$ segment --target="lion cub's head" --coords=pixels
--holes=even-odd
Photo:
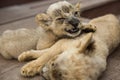
[[[61,37],[66,36],[71,37],[75,37],[79,35],[81,31],[82,26],[80,22],[80,6],[81,5],[77,4],[74,6],[71,4],[65,1],[62,1],[55,3],[51,5],[50,6],[48,9],[46,15],[45,13],[41,14],[38,14],[36,17],[36,19],[39,25],[45,29],[45,30],[52,31],[56,36]]]

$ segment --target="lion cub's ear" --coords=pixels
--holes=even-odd
[[[49,29],[49,25],[50,25],[52,21],[48,15],[44,13],[40,13],[42,14],[37,14],[35,18],[35,19],[40,27],[43,27],[45,29]]]
[[[81,39],[81,43],[79,47],[79,53],[83,53],[89,45],[92,39],[93,33],[87,33],[89,34],[85,34]]]
[[[77,3],[74,7],[75,13],[74,11],[74,15],[77,17],[80,17],[80,12],[81,14],[80,7],[80,3]]]
[[[75,5],[75,9],[80,11],[80,3],[78,3]]]

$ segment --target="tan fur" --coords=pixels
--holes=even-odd
[[[54,44],[53,46],[47,49],[34,52],[34,53],[36,53],[38,57],[35,58],[39,58],[25,65],[21,70],[22,75],[27,76],[32,76],[38,73],[43,69],[43,71],[42,73],[45,77],[46,78],[50,80],[97,80],[97,79],[102,72],[106,69],[106,61],[107,57],[111,51],[115,49],[115,47],[119,44],[120,40],[119,36],[120,34],[120,27],[119,22],[116,17],[110,14],[111,15],[106,15],[102,17],[97,18],[90,21],[89,24],[95,25],[97,28],[97,29],[96,33],[93,34],[93,38],[91,33],[89,33],[80,37],[78,37],[74,39],[63,39]],[[29,56],[34,51],[29,51],[28,54],[24,53],[25,54],[20,55],[19,60],[23,59],[22,55],[23,56]],[[91,39],[95,41],[96,42],[92,43],[94,48],[89,50],[87,47],[91,43]],[[112,34],[112,38],[111,36]],[[33,54],[32,56],[34,56]]]
[[[17,59],[18,57],[22,52],[27,51],[33,49],[44,49],[50,46],[54,43],[55,38],[52,37],[52,35],[48,35],[50,36],[47,35],[52,33],[46,32],[41,28],[38,28],[36,29],[31,30],[33,29],[24,29],[12,30],[8,30],[4,32],[0,38],[0,53],[7,59],[15,58]]]

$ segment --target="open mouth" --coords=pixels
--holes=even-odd
[[[65,29],[66,33],[67,32],[71,34],[76,33],[79,31],[79,28],[74,28],[69,30]]]

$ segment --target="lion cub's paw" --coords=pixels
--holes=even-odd
[[[90,25],[88,26],[90,27],[86,28],[92,32],[95,32],[96,30],[96,26],[92,25]]]
[[[36,66],[35,68],[34,62],[35,61],[31,62],[22,67],[21,71],[21,75],[25,76],[29,76],[27,77],[32,76],[33,76],[39,73],[39,68]]]
[[[94,30],[92,31],[95,32],[96,30],[96,26],[90,25],[90,29]]]
[[[30,57],[31,51],[25,51],[27,52],[23,52],[20,56],[19,54],[18,61],[20,61],[20,62],[29,60],[33,57],[31,55]]]
[[[88,24],[89,25],[84,25],[83,30],[83,31],[88,32],[95,32],[96,30],[96,26]]]

